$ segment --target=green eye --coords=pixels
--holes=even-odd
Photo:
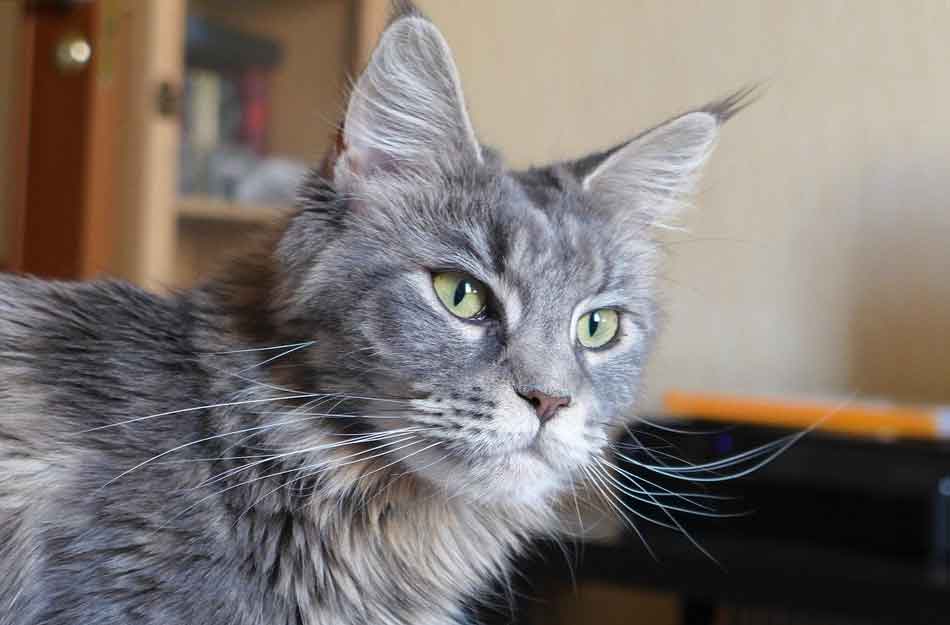
[[[578,339],[582,346],[593,349],[606,345],[617,333],[619,326],[619,315],[614,309],[601,308],[584,315],[579,319],[577,329]]]
[[[486,291],[482,284],[465,274],[454,272],[444,272],[433,275],[433,284],[437,295],[446,308],[455,315],[464,319],[471,319],[480,315],[485,309],[487,304]]]

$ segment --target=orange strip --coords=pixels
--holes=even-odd
[[[817,429],[855,435],[889,438],[901,437],[927,439],[939,438],[936,415],[925,408],[917,408],[864,405],[857,402],[840,407],[827,403],[762,399],[738,396],[670,391],[664,395],[664,408],[672,415],[720,422],[741,423],[798,429],[807,428],[828,417]]]

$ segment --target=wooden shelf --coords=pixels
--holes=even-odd
[[[177,214],[179,222],[211,222],[233,224],[266,224],[275,222],[291,212],[292,207],[241,205],[226,200],[205,196],[188,196],[177,199]]]

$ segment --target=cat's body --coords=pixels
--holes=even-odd
[[[738,96],[670,120],[606,152],[526,172],[512,172],[474,137],[450,53],[438,30],[409,6],[402,6],[351,95],[339,154],[302,189],[299,210],[244,258],[198,288],[164,299],[120,283],[55,284],[20,278],[0,279],[0,625],[441,625],[464,622],[467,605],[507,573],[507,563],[529,537],[556,531],[554,506],[578,479],[594,479],[595,489],[609,488],[604,455],[610,428],[621,423],[638,396],[641,371],[656,330],[655,282],[658,251],[650,232],[688,194],[725,121],[742,105]]]
[[[233,334],[201,309],[215,298],[210,289],[164,299],[120,283],[52,284],[8,277],[0,282],[0,400],[4,410],[0,432],[0,624],[55,624],[172,623],[300,625],[314,623],[453,623],[462,617],[463,599],[477,594],[498,575],[525,532],[537,528],[540,518],[522,517],[519,522],[489,507],[473,507],[458,499],[447,501],[407,476],[391,485],[392,475],[380,472],[354,484],[339,477],[305,485],[331,504],[314,508],[297,488],[266,494],[286,481],[286,475],[219,492],[276,471],[273,465],[210,484],[203,482],[246,461],[207,459],[255,454],[253,442],[233,448],[238,436],[205,440],[119,477],[122,471],[183,444],[267,423],[252,403],[190,411],[99,430],[94,428],[181,408],[250,401],[282,394],[221,372],[248,369],[244,378],[260,378],[253,368],[271,352],[215,353],[227,346],[255,344],[250,336]],[[358,469],[365,475],[376,467],[369,461]],[[267,413],[276,410],[271,402],[260,402]],[[302,400],[279,402],[287,410]],[[229,319],[240,320],[236,305]]]

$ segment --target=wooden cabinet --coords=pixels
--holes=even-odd
[[[118,276],[154,290],[189,285],[229,254],[238,253],[248,234],[287,210],[286,203],[256,202],[249,204],[188,187],[180,174],[193,164],[180,162],[187,151],[187,108],[193,95],[186,87],[189,67],[185,52],[190,16],[274,43],[281,51],[279,63],[268,69],[268,125],[265,157],[275,156],[315,166],[330,145],[344,109],[347,82],[365,61],[385,20],[388,2],[380,0],[95,0],[90,2],[20,3],[14,16],[19,21],[15,67],[9,73],[18,95],[5,113],[9,138],[4,158],[23,165],[4,180],[6,266],[11,270],[69,279],[84,279],[102,275]],[[56,49],[66,37],[77,37],[92,50],[89,60],[67,71],[55,61]]]

